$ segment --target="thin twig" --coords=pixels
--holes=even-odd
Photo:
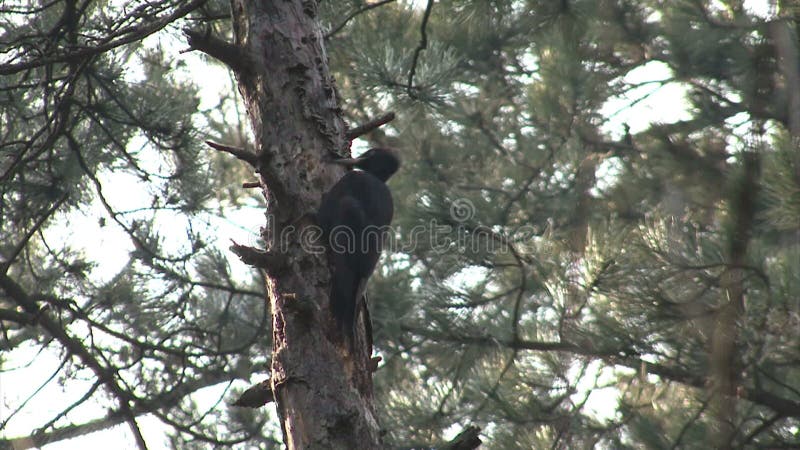
[[[411,67],[409,73],[407,83],[407,93],[413,98],[417,97],[413,92],[413,80],[416,70],[420,53],[427,48],[427,34],[426,30],[428,21],[431,13],[434,0],[428,0],[428,2],[423,17],[420,30],[421,36],[420,42],[414,53]]]
[[[95,191],[100,202],[111,219],[121,228],[126,232],[133,242],[136,248],[159,260],[176,263],[185,261],[188,256],[174,257],[168,257],[159,254],[139,237],[136,234],[136,226],[130,226],[124,223],[107,199],[103,192],[103,186],[96,174],[91,171],[79,148],[77,140],[68,132],[65,136],[71,149],[76,157],[78,164],[95,187]]]
[[[0,428],[4,428],[18,413],[24,409],[26,405],[48,385],[62,370],[68,362],[69,357],[62,360],[58,368],[53,372],[49,378],[39,385],[40,386],[36,389],[10,413],[6,413],[4,418],[0,423]],[[95,387],[99,385],[96,383]]]
[[[347,17],[338,25],[330,31],[324,35],[324,39],[328,39],[338,32],[351,20],[357,16],[361,14],[370,10],[378,7],[396,1],[394,0],[383,0],[375,3],[368,4],[352,13]]]

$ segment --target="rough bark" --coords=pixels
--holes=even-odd
[[[316,211],[322,194],[343,175],[343,169],[323,163],[323,158],[331,152],[346,153],[348,145],[334,82],[328,71],[323,35],[317,16],[317,1],[232,0],[235,47],[245,58],[246,63],[234,68],[255,137],[255,165],[268,206],[267,226],[262,230],[271,252],[284,253],[287,263],[283,268],[266,268],[268,299],[271,306],[274,344],[272,358],[272,387],[287,449],[336,448],[359,449],[380,448],[380,431],[373,411],[371,373],[367,370],[368,354],[362,330],[353,356],[331,320],[328,305],[329,269],[325,254],[317,243],[316,251],[300,243],[314,241],[307,233],[313,223],[310,214]]]

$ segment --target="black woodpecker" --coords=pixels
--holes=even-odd
[[[357,158],[337,159],[330,162],[360,169],[347,172],[323,197],[317,215],[317,222],[321,227],[333,267],[330,307],[339,327],[349,337],[354,336],[354,327],[359,303],[365,294],[366,284],[380,257],[386,235],[393,216],[393,203],[390,191],[385,182],[399,169],[400,161],[392,150],[383,148],[372,148]]]

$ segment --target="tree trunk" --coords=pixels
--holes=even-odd
[[[270,253],[285,256],[286,263],[279,267],[260,264],[266,271],[268,297],[271,307],[274,345],[272,356],[272,387],[286,445],[288,449],[325,448],[367,449],[380,447],[380,433],[374,412],[371,378],[367,365],[369,354],[362,326],[353,356],[331,318],[328,302],[330,279],[329,267],[322,243],[313,242],[311,213],[316,212],[321,196],[343,175],[343,169],[323,163],[322,158],[331,152],[346,153],[348,145],[334,82],[329,73],[322,31],[317,21],[317,1],[232,0],[235,48],[240,58],[234,67],[255,137],[255,165],[268,205],[267,227],[262,230]]]

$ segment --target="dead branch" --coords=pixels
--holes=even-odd
[[[235,406],[253,408],[257,408],[274,401],[274,395],[271,386],[271,380],[268,378],[252,386],[245,391],[232,405]]]
[[[246,52],[237,46],[212,35],[209,27],[204,31],[200,31],[187,28],[183,30],[191,50],[198,50],[218,60],[236,72],[242,72],[250,70],[255,66],[250,60]]]
[[[468,426],[452,440],[439,450],[471,450],[479,447],[482,442],[479,437],[480,432],[480,428],[473,426]]]
[[[247,163],[253,167],[256,167],[258,159],[256,155],[253,153],[244,149],[213,142],[213,141],[206,140],[205,143],[216,150],[228,153]]]
[[[347,131],[346,136],[347,140],[350,141],[386,124],[395,119],[396,116],[394,112],[389,112]]]
[[[232,240],[232,245],[229,249],[238,256],[245,263],[252,266],[268,270],[272,272],[278,271],[286,267],[288,261],[284,255],[276,252],[269,252],[252,247],[239,244]]]

